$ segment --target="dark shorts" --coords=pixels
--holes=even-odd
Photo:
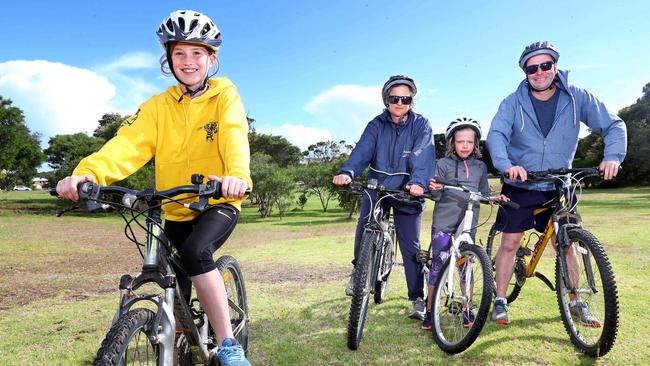
[[[508,207],[499,207],[495,224],[502,232],[511,233],[519,233],[533,228],[540,232],[544,231],[547,222],[554,210],[548,209],[536,215],[532,212],[538,208],[548,206],[552,203],[556,193],[555,191],[536,191],[519,188],[508,184],[504,184],[501,193],[520,205],[519,209],[515,209]]]

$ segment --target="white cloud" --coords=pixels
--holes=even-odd
[[[381,99],[381,86],[336,85],[311,99],[305,106],[305,110],[312,114],[317,120],[317,124],[322,131],[331,131],[332,135],[331,140],[344,140],[350,143],[356,142],[367,123],[384,109]]]
[[[27,124],[32,132],[39,132],[42,136],[42,145],[46,146],[49,138],[58,134],[68,134],[80,132],[92,133],[97,126],[97,122],[104,113],[116,112],[124,115],[134,113],[138,105],[157,92],[161,90],[157,85],[144,81],[142,77],[147,71],[156,72],[159,65],[155,55],[144,52],[134,52],[122,56],[92,70],[45,60],[17,60],[0,63],[0,95],[12,100],[13,104],[24,112]],[[158,79],[150,78],[157,83],[161,83]]]
[[[107,78],[89,70],[54,62],[43,60],[26,61],[21,60],[0,63],[0,95],[13,101],[13,105],[24,111],[27,124],[33,132],[40,132],[43,136],[46,144],[47,138],[57,134],[64,134],[80,132],[92,132],[102,114],[111,111],[109,104],[116,92],[116,88]]]
[[[307,127],[301,124],[292,124],[286,123],[281,126],[272,128],[261,128],[257,130],[261,133],[284,136],[288,141],[297,146],[303,151],[305,151],[312,144],[322,141],[332,140],[332,136],[329,131],[319,128]]]

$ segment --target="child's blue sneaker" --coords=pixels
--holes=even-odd
[[[223,366],[251,366],[250,362],[246,359],[245,354],[243,347],[239,344],[237,340],[232,338],[225,338],[218,350],[216,354],[220,361]]]

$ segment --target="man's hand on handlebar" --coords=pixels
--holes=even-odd
[[[93,176],[89,174],[85,176],[69,176],[61,180],[57,183],[56,190],[57,194],[61,197],[74,201],[78,201],[79,197],[77,189],[80,183],[89,182],[94,182],[95,180]]]
[[[504,171],[504,175],[510,179],[512,181],[516,181],[518,177],[520,181],[525,182],[528,178],[527,172],[523,167],[519,166],[510,166],[512,167],[508,168]]]
[[[352,179],[349,175],[345,174],[340,174],[333,177],[332,183],[338,186],[343,186],[348,185],[352,183]]]
[[[605,180],[610,180],[616,177],[620,166],[618,162],[614,161],[602,161],[599,165],[599,170],[601,173],[602,178]]]
[[[234,199],[243,197],[246,193],[246,189],[248,188],[248,183],[244,180],[240,178],[233,176],[228,176],[220,177],[213,175],[208,175],[206,179],[213,181],[215,180],[221,183],[221,194],[223,198],[230,199]]]

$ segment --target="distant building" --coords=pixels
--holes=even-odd
[[[42,190],[49,187],[48,181],[46,178],[36,177],[32,179],[32,184],[35,189]]]

